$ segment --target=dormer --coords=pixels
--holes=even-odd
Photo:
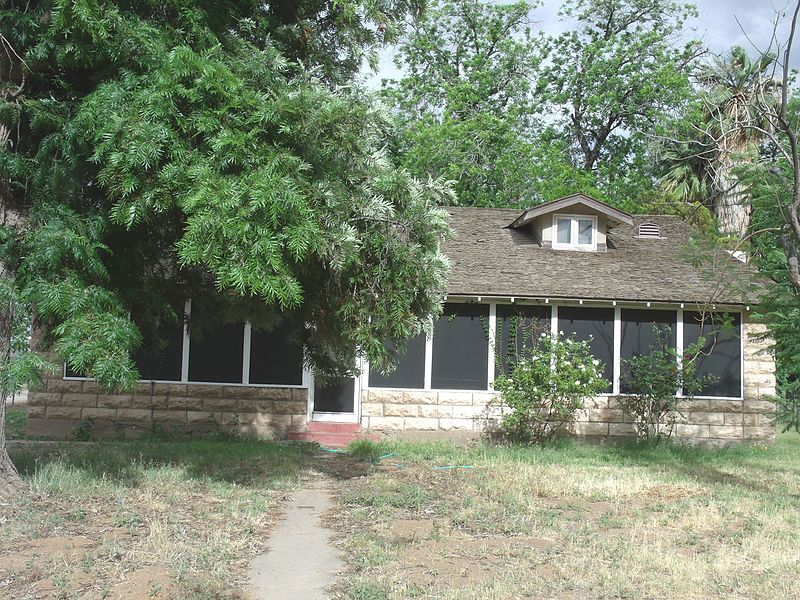
[[[544,248],[570,251],[603,252],[607,250],[606,234],[609,229],[621,223],[632,225],[633,221],[630,215],[611,206],[583,194],[575,194],[527,209],[507,227],[514,229],[529,232],[533,239]]]

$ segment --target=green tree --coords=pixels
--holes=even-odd
[[[412,1],[202,2],[101,3],[94,0],[11,1],[0,13],[0,279],[2,286],[0,365],[3,398],[35,373],[35,355],[10,352],[19,338],[21,315],[30,315],[45,335],[41,345],[68,357],[70,367],[112,388],[129,388],[138,376],[129,354],[155,321],[177,317],[173,307],[189,296],[204,304],[206,320],[248,319],[265,324],[289,317],[304,325],[299,333],[310,365],[336,373],[351,371],[357,348],[379,367],[390,364],[383,339],[401,344],[439,310],[447,264],[437,247],[448,232],[446,214],[436,206],[450,202],[451,190],[438,180],[417,181],[382,152],[387,123],[370,98],[350,84],[357,69],[378,42],[394,38],[404,17],[419,7]],[[0,435],[0,494],[10,492],[17,478]]]
[[[528,14],[533,5],[524,1],[507,4],[496,4],[480,0],[444,0],[432,2],[430,9],[401,43],[396,63],[405,73],[402,79],[384,82],[383,96],[393,109],[398,132],[395,150],[405,166],[418,176],[442,176],[453,181],[459,204],[485,206],[531,204],[531,184],[533,105],[531,94],[537,48],[528,24]]]
[[[759,144],[765,139],[764,130],[769,127],[763,104],[775,104],[777,100],[777,83],[771,72],[776,56],[769,52],[752,60],[743,48],[736,46],[727,55],[715,58],[698,69],[695,78],[700,88],[699,96],[669,136],[661,158],[665,171],[661,179],[661,185],[679,201],[710,203],[717,221],[720,232],[741,238],[746,235],[750,219],[750,196],[735,174],[736,169],[744,164],[758,159]]]
[[[574,26],[558,36],[548,38],[544,48],[545,66],[539,79],[537,90],[549,111],[560,116],[553,129],[566,145],[569,159],[575,167],[595,174],[597,188],[613,190],[619,178],[628,179],[627,194],[649,195],[653,188],[649,135],[656,132],[658,123],[668,114],[684,103],[691,93],[688,75],[700,50],[698,42],[689,42],[681,46],[676,41],[686,20],[696,14],[692,5],[658,0],[567,0],[560,11],[562,18]]]

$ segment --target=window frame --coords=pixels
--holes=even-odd
[[[184,307],[183,337],[181,361],[181,375],[180,380],[157,380],[145,379],[137,380],[138,383],[173,384],[206,385],[213,386],[240,387],[308,389],[311,381],[310,374],[304,363],[302,370],[302,382],[298,384],[269,384],[249,383],[250,369],[252,327],[248,320],[243,323],[244,332],[243,339],[242,374],[242,382],[223,382],[195,381],[189,379],[189,360],[191,345],[191,338],[187,318],[191,316],[191,300],[186,300]],[[67,365],[63,362],[62,369],[62,379],[76,381],[92,381],[89,377],[73,376],[67,376]]]
[[[707,312],[720,313],[736,314],[739,320],[737,331],[739,346],[739,396],[727,396],[695,394],[691,398],[699,399],[720,400],[743,401],[745,397],[744,391],[745,383],[745,311],[733,308],[731,309],[717,308]],[[681,359],[686,345],[684,337],[685,312],[701,312],[703,311],[684,309],[678,310],[679,327],[679,336],[677,339],[678,346],[677,351],[679,359]],[[683,394],[683,390],[680,390],[678,397],[685,398]]]
[[[598,216],[592,215],[570,214],[558,213],[553,215],[552,219],[552,239],[551,244],[553,249],[564,250],[593,251],[597,250],[598,226]],[[588,244],[583,244],[579,243],[579,220],[588,220],[592,221],[592,241]],[[570,219],[570,243],[565,243],[558,242],[558,223],[559,219],[564,220]]]
[[[494,363],[494,344],[490,342],[496,331],[496,302],[465,301],[455,302],[446,299],[445,304],[483,307],[487,309],[485,316],[479,314],[478,319],[486,318],[487,330],[483,332],[486,339],[486,347],[487,355],[485,363],[486,386],[482,388],[449,388],[437,387],[433,385],[434,373],[435,335],[436,323],[433,324],[432,333],[426,346],[426,362],[425,383],[429,390],[434,391],[477,392],[483,392],[492,391],[494,376],[491,370]],[[449,318],[445,310],[438,319]]]
[[[421,391],[494,392],[493,386],[495,377],[494,344],[497,332],[497,306],[507,304],[550,306],[551,334],[558,333],[558,307],[610,307],[614,309],[614,363],[613,368],[614,378],[612,391],[597,394],[601,397],[625,395],[619,391],[621,352],[621,313],[623,308],[643,309],[643,304],[651,303],[607,302],[560,301],[552,302],[548,299],[535,299],[515,301],[509,298],[491,298],[476,303],[488,306],[488,338],[487,389],[444,389],[432,387],[433,335],[426,336],[424,353],[425,376],[422,388],[405,388],[373,387],[368,384],[369,363],[364,359],[362,363],[361,390],[371,389],[414,392]],[[220,383],[188,380],[188,369],[190,338],[188,323],[184,320],[184,341],[182,349],[182,369],[180,381],[167,380],[138,380],[143,383],[208,385],[236,387],[287,388],[308,389],[313,383],[312,373],[303,365],[302,384],[258,384],[249,382],[249,373],[252,329],[249,322],[244,322],[245,334],[241,383]],[[739,363],[740,383],[739,396],[719,396],[693,395],[695,399],[740,400],[744,399],[745,373],[745,338],[746,312],[744,308],[737,306],[717,306],[713,311],[739,314],[739,327],[740,359]],[[652,307],[652,310],[670,310],[676,313],[675,339],[678,356],[682,355],[684,347],[684,309],[682,304],[667,304]],[[66,363],[62,363],[62,380],[89,381],[91,378],[67,375]],[[465,298],[448,298],[446,302],[455,304],[476,302]],[[191,301],[187,301],[184,312],[187,316],[191,314]],[[680,392],[677,397],[686,398]]]

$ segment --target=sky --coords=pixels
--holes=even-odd
[[[713,53],[722,53],[734,45],[741,45],[752,54],[756,52],[755,47],[762,49],[767,48],[773,33],[776,12],[782,11],[785,15],[779,20],[778,33],[782,42],[787,38],[794,0],[693,0],[693,4],[698,8],[699,17],[687,24],[686,39],[700,39]],[[543,5],[533,11],[531,15],[534,30],[541,30],[551,34],[558,34],[567,26],[558,19],[559,0],[545,0]],[[379,87],[382,79],[398,77],[399,72],[392,62],[397,47],[389,47],[381,53],[379,71],[367,78],[371,87]],[[792,67],[800,67],[800,33],[792,53]]]

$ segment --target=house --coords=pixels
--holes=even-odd
[[[130,395],[105,395],[95,382],[68,374],[47,378],[45,389],[30,394],[29,434],[68,435],[81,420],[92,419],[98,431],[173,427],[193,431],[216,426],[233,427],[252,434],[304,438],[311,432],[358,430],[412,435],[474,434],[494,425],[502,412],[491,384],[501,369],[488,341],[507,336],[513,314],[537,320],[552,332],[563,332],[590,341],[591,351],[604,365],[608,393],[587,400],[573,429],[574,434],[599,438],[633,435],[633,429],[619,407],[615,397],[624,392],[620,366],[625,358],[647,351],[654,338],[653,325],[661,326],[679,352],[702,335],[706,336],[708,353],[700,358],[699,371],[715,377],[701,394],[682,403],[683,416],[675,434],[686,442],[712,444],[773,439],[774,359],[768,351],[763,326],[752,321],[749,291],[734,283],[753,279],[752,269],[722,249],[713,255],[714,266],[693,266],[684,253],[692,228],[675,216],[630,215],[580,193],[525,210],[470,208],[449,208],[454,236],[443,249],[452,263],[444,315],[435,323],[433,336],[412,338],[395,372],[385,376],[362,365],[362,376],[324,387],[315,382],[314,374],[303,369],[301,349],[290,344],[282,331],[260,332],[247,325],[224,325],[202,339],[192,340],[185,325],[168,334],[169,342],[160,361],[140,361],[143,380]],[[726,315],[726,327],[708,326],[722,314]]]

